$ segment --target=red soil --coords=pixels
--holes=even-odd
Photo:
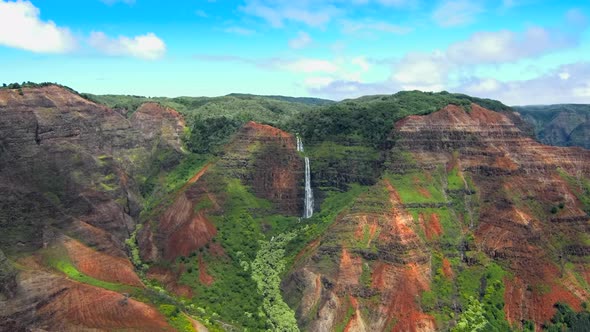
[[[443,273],[447,278],[452,279],[454,275],[450,262],[447,258],[443,258],[442,263],[442,269]]]
[[[208,170],[211,165],[211,163],[208,163],[200,170],[186,183],[181,191],[183,191],[191,185],[198,181],[202,176]]]
[[[338,285],[345,286],[351,286],[358,285],[360,277],[362,273],[362,259],[359,257],[350,255],[350,253],[343,247],[341,256],[338,277]]]
[[[80,272],[100,280],[116,283],[124,284],[139,287],[144,287],[134,270],[133,266],[127,258],[115,257],[102,253],[96,251],[75,240],[69,239],[63,242],[73,263]]]
[[[67,282],[63,292],[57,293],[56,297],[47,302],[42,302],[37,308],[37,315],[50,315],[54,321],[75,326],[79,326],[80,330],[86,329],[149,331],[174,331],[166,322],[166,318],[154,308],[144,303],[131,299],[127,299],[121,294],[111,291],[75,282]]]
[[[296,262],[297,262],[301,259],[317,249],[319,247],[320,243],[319,237],[318,239],[314,240],[311,242],[297,254],[294,260]]]
[[[553,317],[556,311],[554,304],[558,302],[566,303],[576,311],[580,311],[582,301],[564,288],[554,282],[546,283],[538,283],[533,285],[529,285],[518,277],[513,279],[505,278],[504,282],[506,286],[504,295],[505,303],[504,311],[508,320],[513,326],[520,326],[520,322],[524,320],[533,320],[536,324],[539,330],[542,323],[547,322]]]
[[[164,257],[171,260],[181,256],[187,256],[194,251],[204,246],[215,236],[217,231],[215,227],[205,216],[203,211],[194,212],[194,207],[195,203],[187,198],[187,192],[180,194],[176,200],[160,218],[160,232],[169,234],[164,252]]]
[[[201,283],[207,286],[209,286],[214,282],[214,278],[210,275],[208,274],[207,270],[207,266],[201,256],[200,255],[198,260],[199,272],[199,279]]]
[[[226,255],[224,250],[222,246],[218,243],[210,243],[209,246],[208,252],[212,254],[213,256],[218,257],[225,257]]]
[[[417,190],[423,197],[427,198],[431,198],[432,196],[428,190],[422,187],[418,187]]]
[[[256,136],[264,136],[277,137],[288,138],[293,137],[289,133],[274,127],[254,122],[255,121],[250,121],[243,127],[249,132],[254,130]]]
[[[426,235],[428,239],[432,239],[432,238],[440,236],[442,233],[442,228],[438,214],[434,213],[432,213],[428,219],[428,222],[426,226]]]
[[[177,281],[180,275],[168,269],[159,267],[151,267],[147,273],[147,278],[156,280],[165,286],[167,290],[181,297],[187,298],[191,299],[194,295],[192,289],[188,286],[179,284]]]
[[[429,279],[425,272],[427,269],[414,263],[403,266],[396,266],[384,263],[379,263],[373,273],[373,287],[384,293],[385,299],[384,305],[382,309],[389,322],[395,321],[392,331],[433,331],[435,326],[433,317],[423,313],[417,301],[422,292],[429,289]]]

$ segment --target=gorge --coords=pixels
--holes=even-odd
[[[239,331],[243,330],[322,331],[535,331],[556,329],[566,316],[569,324],[584,324],[590,292],[590,151],[584,148],[543,145],[532,137],[531,122],[501,102],[458,94],[409,91],[336,102],[239,95],[206,99],[88,95],[52,83],[0,90],[0,266],[0,331],[46,330],[51,331]]]

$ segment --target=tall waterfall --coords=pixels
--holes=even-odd
[[[308,218],[312,217],[313,213],[313,207],[314,201],[312,188],[311,187],[310,162],[309,158],[305,155],[305,189],[304,206],[304,210],[303,217]],[[298,135],[296,136],[297,142],[297,152],[304,152],[303,144],[301,139]]]
[[[297,143],[297,151],[300,152],[304,152],[303,145],[301,138],[297,135],[296,137]]]
[[[310,171],[310,162],[308,157],[305,157],[305,187],[304,210],[304,218],[308,218],[312,217],[313,213],[313,206],[314,202],[313,193],[311,186]]]

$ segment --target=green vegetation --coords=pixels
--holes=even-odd
[[[580,146],[586,148],[590,148],[590,105],[578,104],[559,104],[556,105],[515,106],[514,110],[518,112],[527,123],[534,129],[534,133],[537,139],[544,144],[562,146]]]
[[[153,167],[148,177],[140,177],[141,184],[140,190],[144,199],[144,209],[141,216],[147,217],[155,207],[172,198],[174,193],[178,191],[183,186],[208,163],[212,159],[210,155],[206,155],[190,153],[184,156],[178,165],[169,171],[162,170],[160,167]]]
[[[69,258],[63,247],[53,247],[44,250],[42,253],[44,259],[47,265],[65,274],[70,278],[76,281],[86,284],[114,291],[119,292],[136,293],[140,290],[135,287],[126,285],[108,282],[100,280],[84,274],[77,270],[76,268]]]
[[[577,332],[590,331],[590,312],[588,312],[586,306],[582,312],[574,312],[567,304],[559,303],[555,305],[557,312],[551,320],[551,323],[544,327],[547,332],[559,332],[566,331]]]
[[[472,332],[487,331],[488,322],[484,316],[484,309],[481,303],[476,299],[470,296],[469,303],[466,310],[462,314],[456,326],[451,330],[454,332]]]
[[[221,147],[228,142],[231,136],[244,124],[242,121],[230,118],[224,116],[211,118],[204,118],[199,115],[189,117],[188,133],[186,136],[186,145],[192,152],[199,153],[217,153]]]
[[[358,137],[359,143],[375,147],[382,147],[386,144],[393,125],[397,121],[406,116],[416,114],[428,114],[436,111],[450,104],[459,105],[469,112],[471,102],[479,102],[487,106],[500,110],[508,110],[509,108],[496,101],[479,99],[459,94],[452,94],[447,92],[435,93],[428,93],[417,91],[403,91],[392,95],[372,96],[362,97],[358,99],[348,100],[304,113],[299,118],[294,120],[289,124],[289,128],[302,134],[305,142],[316,144],[327,140],[336,141],[347,141],[354,137]]]
[[[18,89],[22,96],[22,88],[37,88],[49,86],[56,86],[61,87],[70,91],[76,94],[78,94],[79,93],[69,87],[55,83],[49,82],[36,83],[29,81],[20,83],[12,83],[8,84],[4,83],[0,87],[0,89]]]
[[[166,317],[171,326],[175,328],[178,332],[196,332],[196,331],[188,317],[175,306],[170,304],[161,304],[158,308],[161,313]]]
[[[259,241],[260,247],[254,260],[250,266],[252,279],[256,282],[259,294],[263,296],[263,302],[262,307],[264,311],[268,328],[271,331],[299,331],[294,313],[288,305],[283,301],[280,289],[281,275],[285,268],[284,256],[285,252],[284,246],[295,237],[295,233],[287,233],[285,234],[280,234],[269,241]]]

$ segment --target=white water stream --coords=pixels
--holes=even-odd
[[[305,160],[305,190],[304,205],[304,209],[303,218],[308,218],[312,217],[313,213],[313,206],[314,202],[313,193],[311,186],[311,182],[310,161],[306,155]],[[304,152],[303,144],[301,138],[298,136],[296,136],[297,142],[297,152]]]

